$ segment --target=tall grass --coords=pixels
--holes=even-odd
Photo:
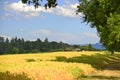
[[[105,80],[109,80],[110,78],[114,80],[119,80],[120,78],[120,65],[116,64],[120,62],[120,53],[116,53],[115,55],[110,55],[109,53],[103,52],[51,52],[53,53],[35,54],[24,54],[6,55],[0,55],[0,72],[3,73],[7,72],[8,70],[10,73],[11,74],[20,74],[24,73],[27,75],[28,79],[30,78],[33,80],[85,80],[95,80],[95,79],[99,80],[103,79]],[[115,63],[114,64],[114,65],[111,64]],[[117,66],[114,66],[115,65]]]

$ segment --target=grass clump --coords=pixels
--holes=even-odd
[[[25,73],[19,74],[14,74],[7,71],[8,72],[0,72],[0,80],[31,80],[30,77],[29,79]]]

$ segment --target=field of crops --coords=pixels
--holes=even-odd
[[[113,55],[112,55],[108,52],[53,52],[51,53],[41,53],[27,54],[23,54],[5,55],[0,55],[0,80],[39,80],[102,80],[120,80],[120,53],[117,52]]]

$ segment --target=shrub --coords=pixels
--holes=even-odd
[[[12,50],[12,53],[16,54],[14,53],[19,53],[19,49],[16,47],[15,46]]]

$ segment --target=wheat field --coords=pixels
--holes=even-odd
[[[23,77],[24,78],[19,77],[21,76],[24,74],[28,79],[33,80],[102,80],[120,80],[120,53],[118,52],[117,52],[113,55],[112,56],[109,52],[97,51],[91,52],[93,51],[88,51],[84,52],[54,52],[46,53],[22,54],[18,54],[0,55],[0,76],[2,76],[0,80],[5,79],[7,80],[7,76],[8,78],[8,80],[17,80],[20,78],[19,80],[28,80]],[[9,76],[13,75],[13,77],[11,77]],[[14,76],[17,75],[19,76],[16,77]],[[20,75],[17,74],[22,74]],[[9,75],[10,73],[11,75]]]

